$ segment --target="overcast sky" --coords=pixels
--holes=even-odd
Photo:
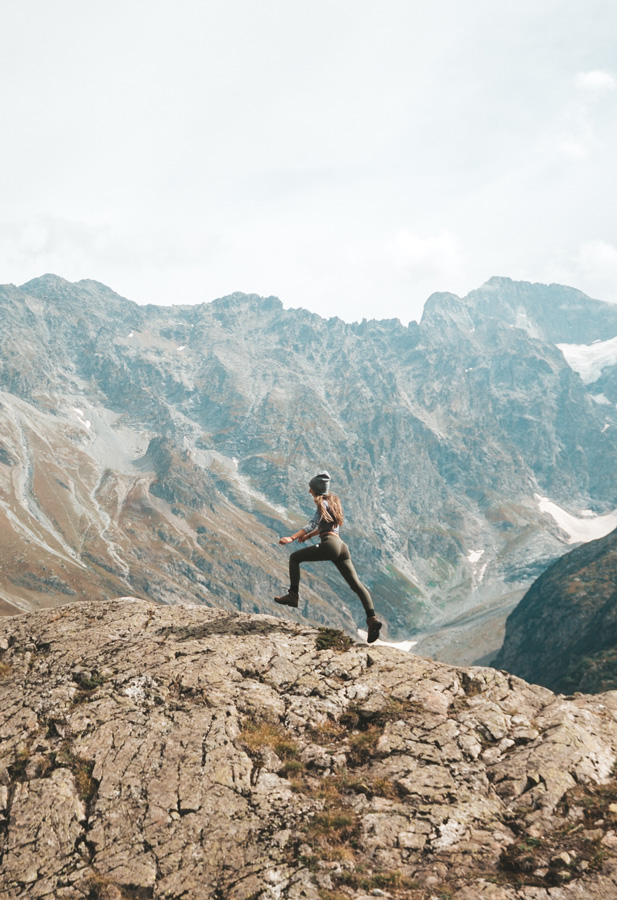
[[[573,285],[600,299],[617,302],[617,2],[609,0],[232,0],[0,0],[0,282],[20,283],[46,272],[101,281],[132,300],[162,304],[202,302],[237,290],[279,296],[287,307],[304,306],[325,316],[417,319],[432,291],[469,292],[493,275]]]

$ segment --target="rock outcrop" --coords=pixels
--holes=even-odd
[[[576,691],[595,692],[617,689],[617,529],[605,537],[580,546],[556,562],[534,583],[520,603],[507,619],[504,644],[494,663],[526,679],[546,686],[554,690],[568,692]]]
[[[144,900],[340,900],[378,896],[411,900],[610,900],[617,897],[617,693],[566,698],[489,668],[458,669],[383,647],[354,644],[341,632],[314,629],[264,616],[186,607],[164,607],[128,598],[116,601],[72,605],[2,620],[0,632],[0,892],[1,900]]]

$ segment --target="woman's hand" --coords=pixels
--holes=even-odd
[[[282,537],[278,540],[280,545],[284,545],[293,542],[293,538],[289,536],[284,536],[286,537]]]

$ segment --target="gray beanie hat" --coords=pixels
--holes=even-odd
[[[325,471],[313,477],[309,482],[309,486],[316,495],[323,495],[329,493],[330,477],[329,472]]]

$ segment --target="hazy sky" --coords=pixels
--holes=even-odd
[[[304,306],[326,316],[416,319],[432,291],[468,292],[494,275],[573,285],[598,298],[617,301],[617,2],[607,0],[238,0],[0,0],[0,282],[20,283],[48,271],[72,280],[95,278],[137,302],[196,303],[239,290],[279,296],[286,306]]]

